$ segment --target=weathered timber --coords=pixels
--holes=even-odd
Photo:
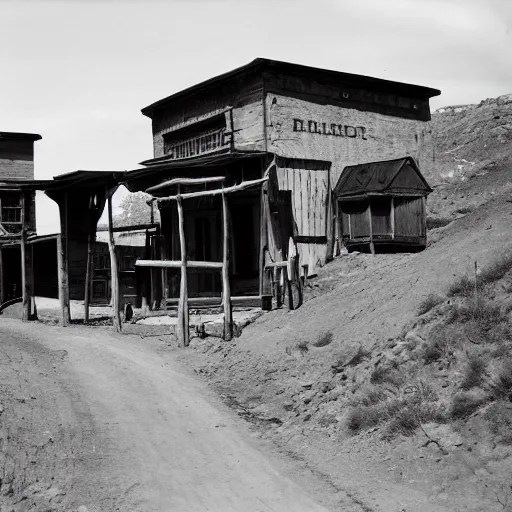
[[[146,193],[151,194],[163,190],[172,186],[181,185],[196,185],[222,182],[226,178],[223,176],[219,176],[215,177],[193,178],[175,178],[164,182],[158,185],[153,186],[146,189]]]
[[[158,224],[152,223],[147,223],[145,224],[138,224],[127,226],[114,226],[112,230],[114,233],[117,232],[125,232],[142,230],[155,229],[158,227]]]
[[[86,274],[84,288],[84,323],[89,323],[89,309],[91,293],[92,289],[93,271],[93,261],[95,236],[93,233],[89,233],[87,237],[87,251],[86,270]]]
[[[111,190],[108,195],[108,227],[109,233],[108,242],[110,258],[111,272],[111,291],[112,313],[113,325],[119,333],[122,329],[122,325],[120,313],[120,298],[119,275],[117,257],[115,246],[115,241],[113,231],[112,196],[115,190]]]
[[[137,260],[135,264],[140,267],[161,268],[181,268],[182,264],[182,260]],[[187,260],[187,269],[201,269],[222,270],[223,266],[223,262],[202,261]]]
[[[225,188],[226,189],[219,189],[204,191],[195,192],[175,195],[161,198],[157,198],[157,202],[177,201],[179,196],[181,199],[185,199],[218,195],[231,193],[240,191],[254,186],[259,185],[267,181],[269,177],[264,177],[264,178],[242,182],[241,184]]]
[[[224,339],[229,342],[232,338],[233,330],[232,309],[229,276],[229,264],[230,260],[229,255],[230,240],[229,217],[229,213],[226,194],[222,193],[222,209],[223,231],[223,255],[222,278],[222,298],[224,314]]]
[[[4,271],[4,266],[3,251],[1,247],[0,248],[0,304],[3,304],[5,300],[5,290]]]
[[[187,265],[186,244],[184,224],[184,216],[181,196],[180,196],[178,192],[177,201],[178,218],[180,243],[181,263],[181,271],[180,296],[178,310],[178,320],[177,329],[178,345],[186,347],[189,343],[189,322],[188,299],[187,274]]]

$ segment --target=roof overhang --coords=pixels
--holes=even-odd
[[[41,140],[42,136],[38,134],[32,133],[9,132],[0,131],[0,140],[17,140],[34,141]]]
[[[266,70],[274,71],[278,73],[308,76],[313,79],[323,77],[341,81],[356,87],[364,87],[387,92],[392,91],[411,95],[415,97],[427,99],[441,94],[440,90],[432,88],[400,82],[391,81],[383,79],[301,65],[285,62],[261,58],[257,58],[251,62],[228,72],[219,75],[166,97],[140,110],[144,115],[150,117],[155,110],[167,104],[204,91],[213,86],[231,81],[249,72],[262,72]]]

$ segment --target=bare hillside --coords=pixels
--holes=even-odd
[[[196,371],[209,377],[230,404],[280,446],[314,468],[336,488],[354,498],[364,510],[451,511],[509,510],[512,505],[510,482],[512,444],[508,431],[512,425],[512,413],[508,405],[512,382],[507,375],[512,337],[509,331],[512,306],[512,208],[510,159],[512,96],[505,96],[456,113],[449,111],[433,116],[440,165],[437,175],[428,177],[437,186],[429,201],[429,247],[419,254],[344,255],[324,267],[309,285],[306,302],[298,311],[277,311],[261,317],[231,344],[207,340],[195,342],[196,352],[182,355],[193,360]],[[445,171],[460,158],[476,163],[451,174]],[[475,261],[478,271],[475,298]]]

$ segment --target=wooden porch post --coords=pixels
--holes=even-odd
[[[222,279],[222,296],[224,315],[224,339],[229,342],[232,338],[233,329],[232,314],[232,309],[230,288],[229,275],[229,250],[230,244],[229,213],[226,194],[222,193],[222,207],[223,229],[223,256]]]
[[[181,260],[181,270],[180,297],[178,307],[177,337],[179,346],[185,347],[189,345],[189,322],[188,299],[187,274],[187,261],[183,207],[179,188],[178,186],[177,203],[179,229]]]
[[[372,220],[371,199],[369,199],[368,202],[368,208],[369,228],[369,233],[370,243],[369,245],[371,254],[375,256],[375,249],[373,241],[373,233]]]
[[[32,311],[32,305],[34,302],[34,275],[33,270],[32,247],[29,247],[27,243],[28,230],[27,221],[27,209],[28,207],[26,194],[23,192],[21,199],[22,210],[21,211],[22,219],[21,242],[21,266],[22,288],[22,320],[25,321],[35,319],[35,306],[33,315]]]
[[[5,296],[4,277],[4,267],[3,254],[3,250],[0,246],[0,304],[2,304],[5,300]]]
[[[111,268],[111,283],[112,305],[112,310],[113,326],[116,328],[117,332],[121,332],[122,328],[120,313],[120,301],[119,276],[117,258],[115,247],[115,243],[113,231],[112,197],[114,191],[112,190],[108,192],[108,231],[109,235],[108,240]]]
[[[84,323],[89,323],[89,308],[93,275],[93,247],[95,239],[95,235],[93,233],[89,233],[87,243],[87,250],[86,273],[85,281],[84,300]]]

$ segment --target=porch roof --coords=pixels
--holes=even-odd
[[[144,162],[147,166],[143,168],[128,171],[123,175],[122,184],[131,192],[148,189],[148,181],[156,184],[167,178],[175,176],[173,172],[188,169],[212,169],[222,166],[228,165],[238,161],[242,161],[252,159],[258,159],[272,154],[264,151],[231,151],[178,160],[164,159],[156,159]]]

